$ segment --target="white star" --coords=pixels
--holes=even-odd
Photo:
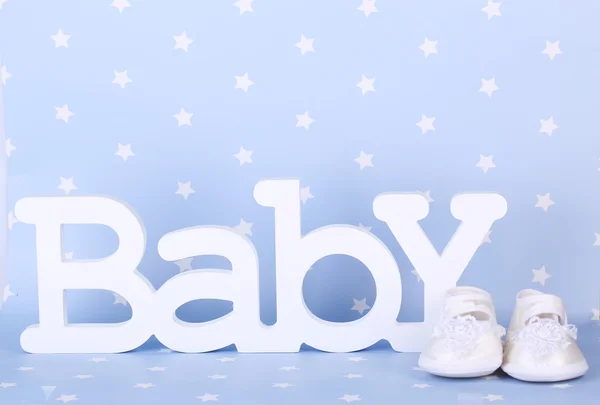
[[[114,300],[113,304],[115,305],[120,304],[127,306],[128,304],[127,300],[125,298],[118,294],[113,292]]]
[[[360,395],[355,395],[345,394],[337,399],[342,400],[346,402],[346,403],[350,403],[355,401],[359,401],[361,400]],[[365,0],[367,1],[369,0]]]
[[[499,88],[495,83],[495,77],[490,78],[489,80],[481,79],[482,85],[480,89],[479,88],[479,92],[485,92],[491,98],[493,92],[499,90]]]
[[[78,400],[77,396],[75,395],[67,395],[63,394],[59,397],[55,399],[64,403],[71,402],[69,401],[74,401]]]
[[[490,402],[501,400],[504,400],[503,395],[499,395],[490,394],[486,395],[488,396],[482,397],[482,399],[487,400]]]
[[[67,104],[63,105],[65,106],[59,107],[55,107],[56,113],[56,119],[61,119],[65,122],[68,123],[70,117],[74,115],[69,109]]]
[[[600,309],[592,309],[592,316],[591,320],[594,321],[600,321]]]
[[[72,35],[67,35],[63,33],[62,29],[59,29],[57,33],[56,34],[51,36],[51,39],[54,40],[55,44],[55,48],[62,47],[68,48],[68,41],[71,36]]]
[[[240,167],[246,163],[252,163],[252,158],[251,158],[253,151],[250,151],[246,150],[242,147],[240,147],[240,151],[236,154],[232,155],[237,159],[238,159]]]
[[[234,229],[238,234],[252,236],[252,232],[251,229],[253,225],[253,223],[249,223],[247,222],[242,218],[240,221],[239,225],[235,226]]]
[[[350,356],[352,357],[348,357],[348,361],[354,362],[357,363],[362,361],[366,361],[367,359],[363,357],[359,356]]]
[[[0,388],[4,388],[3,389],[11,387],[15,387],[18,385],[15,383],[9,383],[1,382],[0,384]]]
[[[187,34],[185,30],[181,35],[177,36],[173,36],[173,37],[176,42],[174,49],[181,49],[185,51],[186,52],[188,52],[188,46],[195,41],[187,37]]]
[[[235,6],[239,8],[240,12],[240,16],[241,15],[246,12],[253,12],[252,5],[252,4],[254,0],[239,0],[234,3]]]
[[[554,384],[553,383],[552,388],[563,389],[569,388],[573,387],[573,386],[567,383],[562,383],[564,384]]]
[[[411,270],[411,274],[415,275],[415,278],[416,276],[418,282],[422,282],[422,278],[421,277],[417,271],[418,270],[415,269]]]
[[[131,5],[128,0],[114,0],[111,5],[111,6],[116,8],[119,9],[119,12],[122,13],[124,9],[131,6]]]
[[[7,157],[10,157],[13,151],[14,151],[17,149],[12,143],[10,138],[7,138],[5,141],[5,146]]]
[[[489,243],[491,244],[492,242],[490,238],[492,230],[491,230],[489,231],[488,231],[482,240],[481,244]]]
[[[415,388],[423,389],[427,388],[432,387],[431,385],[427,384],[413,384],[412,387]]]
[[[219,361],[223,363],[228,362],[235,362],[236,358],[232,357],[222,357],[224,358],[220,358],[216,360]]]
[[[346,378],[351,379],[358,378],[362,378],[362,375],[360,374],[353,374],[351,373],[343,376]]]
[[[115,155],[120,157],[125,161],[126,161],[128,157],[135,156],[131,149],[131,144],[124,145],[119,143],[118,144],[118,149]]]
[[[370,91],[375,92],[374,84],[375,78],[369,79],[363,74],[360,82],[355,85],[360,88],[362,92],[362,96],[363,95]]]
[[[285,371],[300,370],[295,366],[282,366],[284,367],[280,367],[279,370]]]
[[[229,376],[225,375],[222,375],[217,374],[207,377],[210,378],[214,380],[219,379],[225,379]]]
[[[496,166],[493,162],[493,155],[486,156],[482,155],[480,155],[480,159],[476,166],[477,167],[481,168],[483,170],[484,174],[487,174],[487,171],[491,168],[495,168]]]
[[[6,284],[8,285],[5,285],[3,295],[3,301],[4,303],[7,302],[8,298],[12,296],[16,296],[10,289],[10,285]]]
[[[11,210],[8,214],[8,222],[7,220],[8,225],[8,229],[11,230],[16,223],[20,222],[14,215],[13,211]]]
[[[200,396],[199,396],[196,398],[202,400],[202,402],[213,401],[218,401],[218,398],[217,398],[219,394],[211,394],[205,393],[204,395]]]
[[[308,187],[301,188],[300,193],[300,198],[303,204],[307,204],[305,203],[310,199],[314,198],[310,191],[310,186],[306,186]]]
[[[241,89],[245,92],[248,92],[249,87],[255,83],[250,80],[249,79],[247,71],[243,76],[235,76],[236,82],[235,89]]]
[[[186,112],[182,107],[180,111],[178,114],[174,114],[173,116],[178,122],[178,127],[180,127],[184,125],[191,127],[191,119],[194,113],[190,113]]]
[[[358,227],[361,229],[367,232],[371,232],[372,227],[366,226],[361,223],[360,224],[359,222]]]
[[[374,167],[373,163],[371,161],[374,155],[372,154],[366,154],[362,151],[361,150],[359,157],[355,158],[354,161],[358,163],[360,167],[360,170],[362,170],[366,167]]]
[[[546,280],[552,277],[546,270],[545,265],[543,265],[539,270],[533,269],[532,270],[534,276],[532,280],[533,283],[537,282],[543,286],[545,286],[545,284]]]
[[[177,183],[178,187],[177,191],[174,193],[182,195],[187,201],[188,196],[191,194],[195,193],[195,190],[192,189],[190,181],[183,183],[178,181]]]
[[[501,2],[496,3],[492,2],[494,1],[488,0],[488,5],[480,10],[486,13],[487,13],[488,19],[489,21],[492,17],[497,16],[501,16],[500,10]]]
[[[180,273],[187,271],[193,270],[192,263],[193,257],[189,257],[191,258],[186,258],[178,260],[174,262],[179,268]]]
[[[422,131],[422,134],[424,134],[431,130],[431,131],[435,131],[434,124],[433,126],[434,120],[437,118],[433,117],[428,117],[422,113],[422,117],[420,121],[415,124],[420,127]]]
[[[24,367],[22,366],[15,370],[16,371],[32,371],[36,369],[33,367]]]
[[[141,388],[146,389],[151,387],[155,387],[155,385],[151,383],[138,383],[136,384],[135,384],[134,388]]]
[[[115,78],[113,79],[112,83],[120,85],[123,90],[127,84],[132,82],[132,81],[128,76],[127,70],[126,70],[122,72],[114,71]]]
[[[378,11],[375,6],[375,1],[377,0],[362,0],[362,4],[358,7],[358,10],[362,11],[365,15],[367,18],[372,13],[374,13]]]
[[[424,43],[419,46],[419,49],[423,51],[426,58],[430,55],[433,54],[438,54],[438,52],[436,48],[438,41],[434,41],[430,40],[426,37],[425,38]]]
[[[544,195],[536,195],[538,201],[537,202],[535,206],[536,207],[542,208],[545,212],[547,212],[550,206],[555,204],[555,202],[550,199],[550,193],[548,193]]]
[[[540,53],[549,55],[550,60],[554,60],[555,56],[559,54],[562,54],[562,52],[559,48],[559,41],[552,43],[546,40],[546,45],[545,49]]]
[[[362,316],[365,311],[371,308],[366,302],[366,298],[359,300],[353,298],[354,304],[351,310],[355,310],[358,311],[361,316]]]
[[[102,362],[107,362],[108,360],[106,358],[102,357],[95,357],[89,360],[89,361],[97,363]]]
[[[4,86],[5,85],[6,85],[7,80],[12,77],[12,74],[9,73],[5,65],[4,64],[1,68],[0,66],[0,80]]]
[[[286,388],[294,386],[293,384],[285,383],[274,383],[273,382],[272,387],[277,388]]]
[[[77,375],[72,378],[74,378],[83,380],[84,379],[88,379],[95,378],[91,375]]]
[[[540,120],[541,126],[539,132],[548,134],[548,136],[552,136],[553,131],[559,128],[558,125],[555,124],[553,120],[553,119],[552,115],[549,119],[545,120]]]
[[[435,201],[431,196],[431,191],[429,190],[422,192],[421,191],[417,191],[417,193],[421,194],[422,196],[426,198],[429,203],[431,203]]]
[[[57,188],[64,191],[66,195],[71,193],[70,192],[77,189],[77,188],[73,183],[73,177],[69,178],[60,177],[60,184]]]
[[[300,42],[296,43],[295,46],[301,50],[301,54],[304,55],[308,52],[315,52],[313,45],[314,38],[307,38],[302,35],[301,36]]]
[[[308,111],[307,111],[303,114],[296,114],[296,116],[297,122],[296,127],[303,127],[307,130],[309,130],[310,123],[311,124],[315,122],[315,120],[310,117]]]
[[[599,233],[595,233],[595,237],[596,239],[593,245],[594,246],[600,246],[600,235]]]

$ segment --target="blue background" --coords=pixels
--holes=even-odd
[[[105,1],[10,1],[0,11],[0,47],[10,77],[4,89],[7,136],[16,147],[9,160],[9,208],[22,196],[63,195],[59,177],[72,178],[77,188],[70,195],[107,194],[128,202],[139,213],[147,230],[147,253],[139,268],[157,288],[180,269],[158,257],[156,246],[162,234],[188,226],[212,224],[235,226],[242,219],[253,224],[251,238],[260,256],[261,313],[266,324],[275,322],[273,214],[253,201],[252,190],[259,179],[294,177],[313,194],[302,209],[303,233],[331,223],[364,224],[392,250],[401,268],[405,294],[399,320],[422,319],[422,286],[387,226],[372,216],[372,200],[379,192],[431,190],[431,211],[421,225],[440,252],[459,225],[448,210],[452,195],[464,191],[496,191],[509,201],[508,215],[494,225],[489,244],[482,245],[458,284],[479,286],[493,293],[500,319],[507,322],[518,290],[533,287],[562,296],[570,314],[588,322],[600,299],[599,247],[594,246],[594,232],[600,232],[600,160],[596,97],[600,89],[596,15],[600,7],[595,1],[571,5],[558,1],[504,2],[501,15],[489,19],[481,9],[486,2],[380,1],[368,18],[357,8],[361,1],[255,1],[254,12],[242,13],[228,1],[135,1],[121,13]],[[348,321],[361,315],[351,310],[354,298],[373,303],[375,290],[372,278],[359,261],[344,257],[329,257],[316,264],[305,281],[306,301],[313,312],[327,320]],[[34,227],[17,223],[10,232],[8,282],[18,297],[9,298],[5,310],[35,319],[37,308]],[[97,258],[113,252],[118,242],[115,234],[99,226],[70,226],[65,230],[65,252],[74,252],[74,259]],[[128,307],[113,304],[114,297],[108,292],[69,293],[71,321],[127,320]],[[215,318],[231,309],[227,302],[196,302],[179,309],[179,316],[190,321]],[[544,286],[532,283],[532,270],[544,265],[552,276]],[[418,47],[425,37],[437,41],[438,54],[426,57]],[[495,77],[499,89],[490,97],[479,91],[481,80]],[[235,77],[247,72],[254,83],[247,93],[235,88]],[[191,127],[179,127],[174,116],[182,107],[193,114]],[[423,134],[416,124],[423,114],[435,118],[435,130]],[[542,52],[546,41],[559,41],[562,52],[552,60]],[[363,96],[357,84],[363,75],[375,79],[375,91]],[[185,31],[193,41],[187,52],[176,48],[173,37]],[[551,137],[539,132],[541,120],[552,116],[558,127]],[[314,39],[315,52],[302,53],[295,45],[302,35]],[[241,146],[252,151],[252,163],[241,166],[233,156]],[[114,72],[126,70],[133,81],[124,88],[112,83]],[[68,48],[56,48],[51,37],[60,29],[70,36]],[[296,115],[307,111],[315,121],[308,130],[296,127]],[[485,174],[476,165],[480,155],[493,155],[495,166]],[[373,155],[373,166],[361,170],[355,160],[361,150]],[[135,155],[124,161],[115,155],[118,143],[130,144]],[[196,192],[186,199],[175,193],[178,182],[190,182]],[[67,123],[55,118],[55,108],[67,104],[74,114]],[[547,212],[536,206],[537,196],[549,193],[554,203]],[[229,264],[217,258],[196,258],[193,267]]]
[[[8,1],[0,9],[0,51],[10,77],[3,88],[6,134],[16,148],[9,157],[9,208],[21,197],[66,194],[58,188],[61,177],[72,178],[77,188],[70,195],[110,195],[125,201],[139,213],[147,229],[147,251],[139,269],[157,288],[180,270],[176,264],[163,261],[157,254],[157,241],[167,232],[194,225],[238,225],[241,218],[253,224],[251,237],[260,257],[261,318],[268,324],[276,322],[273,211],[258,205],[251,196],[255,183],[264,178],[298,178],[314,197],[302,205],[303,233],[333,223],[363,224],[386,243],[398,261],[405,291],[399,321],[422,320],[423,286],[387,226],[373,216],[372,201],[379,192],[430,191],[433,201],[422,227],[440,252],[458,227],[449,210],[452,195],[472,191],[498,191],[508,200],[508,215],[494,224],[489,242],[480,247],[458,284],[482,287],[492,293],[501,323],[508,324],[517,291],[532,287],[563,297],[571,321],[581,328],[583,349],[593,369],[580,383],[577,404],[592,403],[590,387],[597,386],[598,332],[590,318],[600,304],[600,246],[594,246],[600,229],[600,141],[597,121],[600,86],[599,3],[592,1],[503,1],[500,16],[486,17],[486,1],[376,0],[377,12],[364,16],[358,0],[255,0],[252,11],[241,14],[232,1],[208,0],[135,1],[121,13],[106,0]],[[213,357],[155,357],[147,351],[112,357],[103,372],[83,356],[41,357],[20,354],[18,339],[23,327],[37,322],[35,227],[17,223],[10,229],[8,278],[11,292],[0,318],[4,366],[0,372],[0,381],[16,381],[28,390],[0,389],[5,404],[45,400],[42,391],[29,389],[40,385],[60,387],[47,398],[76,392],[82,403],[180,398],[180,403],[198,403],[194,396],[220,389],[208,385],[203,374],[193,381],[184,379],[190,373],[223,373]],[[577,387],[526,386],[502,377],[503,386],[487,380],[452,384],[411,369],[416,355],[392,355],[386,350],[355,366],[341,355],[253,357],[239,355],[232,382],[256,378],[257,367],[265,373],[246,397],[229,388],[229,403],[266,403],[264,398],[289,403],[340,403],[339,396],[358,393],[378,404],[401,395],[410,400],[443,403],[482,403],[484,394],[503,394],[514,403],[529,403],[533,399],[564,402]],[[324,320],[347,321],[359,318],[353,299],[374,303],[376,286],[363,264],[349,257],[329,257],[316,263],[305,279],[305,298],[310,309]],[[106,291],[69,291],[67,302],[71,322],[114,322],[128,319],[131,310]],[[117,248],[116,234],[99,226],[70,226],[65,229],[64,249],[76,259],[102,258]],[[229,302],[196,301],[179,308],[178,316],[190,322],[217,318],[232,309]],[[145,366],[177,363],[181,374],[157,378],[146,399],[130,387],[147,381]],[[281,397],[271,383],[283,382],[276,369],[291,362],[308,372],[289,379],[299,393]],[[104,384],[83,389],[70,375],[92,373],[121,394],[109,398]],[[230,265],[223,258],[194,258],[194,268]],[[340,376],[356,369],[371,375],[356,386]],[[490,97],[479,91],[482,79],[494,78],[499,89]],[[363,75],[374,79],[375,91],[363,95],[356,85]],[[533,270],[545,266],[551,276],[543,286],[532,282]],[[437,41],[438,54],[426,56],[419,48],[425,37]],[[124,89],[113,83],[114,71],[126,70],[132,81]],[[296,115],[307,111],[315,121],[308,130],[296,127]],[[236,78],[247,72],[254,83],[246,93],[235,88]],[[178,125],[174,116],[182,108],[193,114],[191,127]],[[560,41],[561,53],[552,60],[543,52],[546,42]],[[540,132],[540,121],[552,116],[558,127],[551,136]],[[496,166],[485,173],[476,165],[480,155],[492,155]],[[304,54],[296,47],[301,35],[314,39],[314,51]],[[435,130],[423,134],[417,125],[423,115],[435,118]],[[234,156],[241,147],[253,151],[252,162],[241,166]],[[56,48],[51,37],[60,29],[70,36],[67,47]],[[55,108],[67,104],[74,114],[67,123],[56,118]],[[190,181],[195,192],[186,199],[176,193],[177,183]],[[135,155],[125,161],[115,154],[118,144],[130,144]],[[192,41],[187,52],[175,48],[175,37],[185,32]],[[360,168],[354,160],[362,151],[372,155],[373,167]],[[547,212],[536,206],[538,195],[549,193],[554,203]],[[446,390],[422,392],[410,384],[425,382]],[[37,374],[28,377],[13,369],[35,363]]]

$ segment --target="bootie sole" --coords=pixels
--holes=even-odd
[[[512,377],[519,380],[529,382],[554,382],[571,380],[582,376],[588,371],[589,367],[586,361],[559,367],[538,367],[507,363],[502,365],[503,371]]]
[[[433,360],[425,356],[421,356],[419,359],[419,367],[431,374],[443,377],[454,378],[469,378],[480,377],[490,375],[499,369],[502,363],[502,357],[500,356],[490,358],[482,360],[470,361],[442,362]]]

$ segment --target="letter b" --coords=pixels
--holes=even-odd
[[[21,222],[36,225],[37,264],[38,268],[39,324],[28,327],[21,335],[21,345],[24,350],[31,353],[112,353],[128,351],[136,348],[147,340],[152,334],[152,300],[154,293],[152,286],[136,269],[143,256],[145,248],[145,234],[142,224],[127,206],[113,199],[102,197],[42,197],[24,198],[17,202],[14,212]],[[132,320],[118,324],[86,324],[68,325],[65,307],[65,291],[71,289],[102,289],[116,292],[128,300],[132,309]],[[99,260],[63,262],[62,257],[62,228],[63,224],[102,224],[111,227],[119,237],[118,250],[110,256]]]
[[[360,350],[372,345],[387,335],[382,329],[394,327],[400,308],[402,295],[400,273],[392,254],[382,242],[372,234],[351,225],[333,225],[320,228],[303,237],[301,230],[299,180],[267,180],[258,183],[255,188],[254,195],[257,202],[261,205],[275,208],[275,226],[277,294],[277,321],[263,343],[266,349],[277,341],[284,341],[289,343],[288,351],[298,351],[303,342],[317,349],[330,352],[346,352]],[[306,306],[302,292],[303,280],[310,266],[321,258],[335,254],[348,255],[361,261],[370,271],[375,279],[377,294],[377,298],[370,311],[362,318],[353,322],[339,323],[329,322],[314,316]]]

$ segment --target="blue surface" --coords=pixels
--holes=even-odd
[[[493,379],[446,379],[433,376],[416,369],[418,354],[395,353],[385,346],[348,354],[330,354],[307,350],[296,354],[242,354],[226,350],[202,354],[161,353],[157,343],[152,341],[135,352],[116,355],[31,355],[22,353],[15,347],[1,352],[0,383],[16,383],[16,387],[0,388],[0,405],[56,404],[61,395],[75,395],[78,401],[68,402],[76,405],[175,404],[179,405],[203,403],[198,397],[207,394],[217,395],[217,404],[291,404],[344,404],[343,395],[358,395],[361,401],[352,403],[384,405],[390,404],[475,405],[490,403],[484,397],[491,395],[503,397],[492,402],[499,404],[527,405],[534,403],[549,405],[597,405],[600,385],[600,324],[587,323],[580,331],[579,342],[590,364],[591,370],[583,378],[557,384],[520,382],[498,371]],[[47,401],[42,387],[55,387]],[[1,318],[0,327],[3,331],[8,320]],[[73,377],[90,374],[94,378],[82,379]],[[148,388],[134,387],[138,384],[154,384]],[[34,367],[34,370],[18,371],[19,367]],[[154,367],[165,367],[163,371],[150,371]],[[415,385],[428,384],[427,388],[416,388]],[[285,388],[274,384],[292,384]],[[94,358],[107,360],[94,363]],[[348,378],[350,373],[361,377]],[[296,367],[286,371],[281,367]],[[210,376],[227,376],[214,379]]]

